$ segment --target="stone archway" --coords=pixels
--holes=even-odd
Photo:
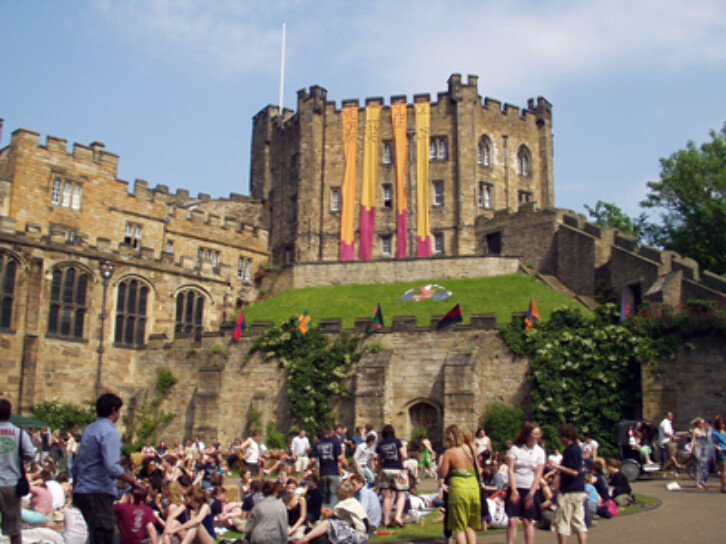
[[[429,440],[434,444],[441,444],[443,435],[442,432],[442,411],[440,406],[426,399],[416,399],[410,403],[408,407],[409,425],[409,436],[417,427],[422,427],[426,428]]]

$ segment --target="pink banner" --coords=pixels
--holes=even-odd
[[[375,215],[375,207],[368,209],[364,206],[361,207],[360,224],[359,259],[370,259],[372,255],[372,245],[374,229]]]
[[[432,237],[428,236],[423,240],[419,237],[417,237],[417,253],[418,257],[432,257],[431,238]]]

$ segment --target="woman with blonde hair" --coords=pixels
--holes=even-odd
[[[708,489],[707,482],[709,474],[709,465],[711,454],[711,439],[707,423],[703,418],[697,417],[691,423],[692,430],[691,443],[691,451],[695,461],[697,470],[696,487],[700,489]]]
[[[444,441],[447,448],[440,460],[439,469],[439,479],[449,479],[449,494],[447,528],[456,539],[457,544],[474,544],[476,540],[476,530],[481,529],[481,509],[478,470],[475,452],[465,432],[456,425],[451,425],[444,431]]]

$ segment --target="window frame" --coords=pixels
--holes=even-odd
[[[481,136],[478,144],[477,151],[477,162],[480,166],[487,167],[491,167],[492,147],[492,141],[486,134]]]
[[[448,137],[442,135],[440,136],[431,136],[429,143],[429,161],[442,162],[447,161],[449,157],[448,146]]]
[[[89,285],[92,278],[85,270],[70,265],[54,267],[52,271],[49,301],[49,308],[47,328],[47,335],[54,337],[77,341],[85,341],[85,323],[88,310]],[[69,275],[72,271],[72,277],[69,282]],[[66,326],[68,330],[64,332]]]
[[[444,207],[445,203],[445,191],[444,180],[432,180],[432,206],[438,208]]]
[[[517,154],[517,172],[519,176],[527,178],[531,176],[531,159],[532,155],[526,145],[522,144],[519,148]]]
[[[445,255],[445,237],[443,232],[438,231],[433,233],[433,255]]]
[[[341,188],[337,186],[333,187],[330,187],[330,213],[339,213],[341,209],[342,203],[342,197]]]
[[[128,277],[119,282],[116,287],[116,304],[114,320],[114,345],[126,348],[138,348],[146,345],[146,325],[148,321],[148,313],[151,289],[147,283],[135,277]],[[122,306],[121,301],[122,294],[124,298]]]
[[[383,140],[383,145],[382,164],[388,165],[393,164],[395,159],[394,156],[394,151],[393,142],[390,140]]]
[[[20,263],[10,255],[4,252],[0,252],[0,332],[13,332],[13,309],[15,301],[18,271]],[[9,269],[12,269],[12,275],[9,275]]]
[[[494,208],[494,187],[492,183],[484,181],[479,181],[478,186],[477,203],[479,208],[487,210],[490,210]]]
[[[382,186],[383,192],[383,209],[387,210],[391,210],[394,208],[393,193],[393,188],[392,184],[388,183],[384,183]]]
[[[191,336],[195,342],[200,342],[203,332],[203,325],[205,297],[203,293],[193,287],[188,287],[178,292],[175,298],[175,321],[174,334],[175,338]]]
[[[381,255],[384,257],[391,257],[393,253],[392,252],[392,235],[381,235]]]

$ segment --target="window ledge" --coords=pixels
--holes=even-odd
[[[144,350],[147,349],[148,345],[146,344],[134,345],[118,343],[114,342],[113,347],[120,349],[140,350]]]
[[[82,343],[87,344],[88,340],[83,338],[79,338],[64,336],[58,334],[52,333],[46,333],[45,337],[48,339],[55,340],[65,341],[77,343]]]
[[[4,328],[0,328],[0,334],[13,334],[13,336],[16,332],[16,330],[11,328],[6,329]]]

